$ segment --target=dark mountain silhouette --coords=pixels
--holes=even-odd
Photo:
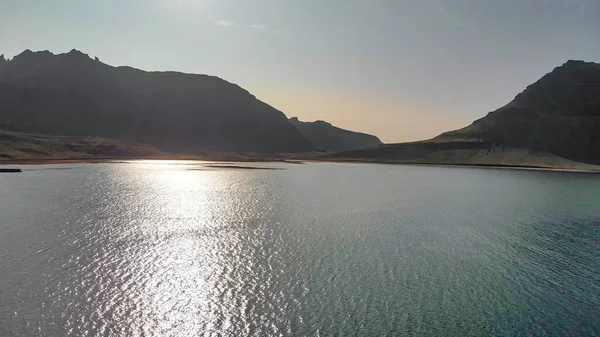
[[[588,63],[581,61],[568,61],[530,86],[507,105],[476,121],[471,125],[463,129],[446,133],[439,136],[437,140],[475,139],[513,147],[518,147],[547,152],[573,160],[600,164],[600,64]]]
[[[153,145],[164,151],[195,153],[210,151],[235,152],[288,153],[308,151],[312,149],[310,142],[289,122],[283,113],[260,101],[240,87],[216,77],[172,72],[147,72],[129,67],[111,67],[76,50],[67,53],[55,55],[47,51],[37,52],[27,50],[10,61],[0,58],[0,128],[9,131],[70,136],[99,137],[136,141]]]
[[[334,155],[339,158],[361,158],[377,161],[415,162],[432,163],[543,166],[559,167],[564,165],[573,166],[573,162],[579,162],[600,165],[600,65],[581,61],[568,61],[543,77],[517,96],[513,101],[462,129],[445,133],[429,141],[401,144],[386,145],[375,149]]]
[[[295,116],[289,120],[312,144],[317,149],[332,152],[338,152],[355,150],[374,147],[383,144],[376,136],[347,130],[336,127],[324,121],[308,122],[301,122]]]

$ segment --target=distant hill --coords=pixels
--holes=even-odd
[[[0,56],[0,129],[16,132],[83,137],[101,137],[146,143],[165,151],[184,153],[195,153],[208,151],[274,153],[292,153],[312,150],[312,145],[287,119],[283,113],[260,101],[240,87],[216,77],[172,72],[148,72],[128,67],[112,67],[75,50],[68,53],[55,55],[47,51],[37,52],[27,50],[9,61]]]
[[[295,117],[289,120],[312,144],[317,149],[332,152],[338,152],[355,150],[375,147],[383,143],[375,136],[347,130],[336,127],[324,121],[308,122],[301,122]]]
[[[567,167],[581,166],[576,162],[589,164],[600,165],[600,64],[579,61],[568,61],[528,87],[507,105],[493,112],[462,129],[445,133],[429,141],[401,144],[386,145],[379,148],[333,155],[338,158],[360,158],[371,161],[458,164],[511,165],[524,166]]]

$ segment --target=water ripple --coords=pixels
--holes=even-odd
[[[396,166],[322,164],[308,165],[264,165],[285,170],[192,170],[208,163],[136,161],[101,165],[72,165],[60,170],[36,170],[15,178],[0,177],[0,297],[0,335],[39,336],[402,336],[559,335],[600,335],[598,312],[600,300],[600,179],[590,176],[541,172]]]

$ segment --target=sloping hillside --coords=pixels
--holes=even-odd
[[[8,160],[28,160],[37,159],[41,160],[62,159],[106,158],[140,158],[159,157],[168,155],[149,145],[135,142],[129,142],[112,139],[88,137],[57,136],[34,134],[6,131],[0,130],[0,162]]]

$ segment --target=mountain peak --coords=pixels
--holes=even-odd
[[[319,125],[324,125],[331,126],[331,124],[323,120],[316,120],[314,123],[318,125],[321,124]]]
[[[529,105],[529,101],[533,100],[539,103],[543,101],[547,102],[552,101],[557,101],[556,95],[561,95],[565,93],[564,88],[587,87],[591,86],[600,87],[600,64],[578,60],[568,60],[567,62],[555,68],[531,85],[527,86],[525,90],[517,95],[514,100],[507,105],[511,107],[520,106],[524,104]]]
[[[33,52],[29,49],[25,49],[24,51],[14,57],[14,59],[22,58],[23,57],[27,57],[33,54]]]
[[[569,72],[584,73],[590,71],[596,71],[600,68],[600,64],[592,62],[588,62],[581,60],[568,60],[562,65],[557,67],[551,72],[547,75],[553,74],[558,72],[562,73]]]
[[[554,73],[558,71],[562,72],[566,71],[579,72],[583,72],[592,71],[600,69],[600,64],[592,62],[588,62],[581,60],[569,60],[553,70],[550,74]]]
[[[85,54],[82,52],[76,49],[72,49],[71,51],[66,54],[69,55],[76,55],[83,56],[87,56],[89,55]]]
[[[579,60],[569,59],[571,60],[566,60],[568,61],[564,63],[563,66],[574,66],[587,65],[596,66],[599,64],[592,62],[588,62],[583,60]]]
[[[331,124],[325,121],[321,120],[317,120],[313,122],[303,122],[298,119],[298,117],[293,117],[289,119],[290,122],[300,124],[310,124],[319,125],[332,126]]]
[[[43,51],[34,52],[29,49],[26,49],[21,53],[13,58],[13,61],[29,61],[33,60],[37,61],[42,59],[46,59],[55,55],[48,51],[47,50]]]
[[[3,54],[1,55],[0,56],[0,62],[6,62],[6,60],[4,56],[4,54]]]
[[[71,51],[62,55],[72,59],[85,60],[90,59],[88,60],[92,60],[90,56],[76,49],[72,49]]]

